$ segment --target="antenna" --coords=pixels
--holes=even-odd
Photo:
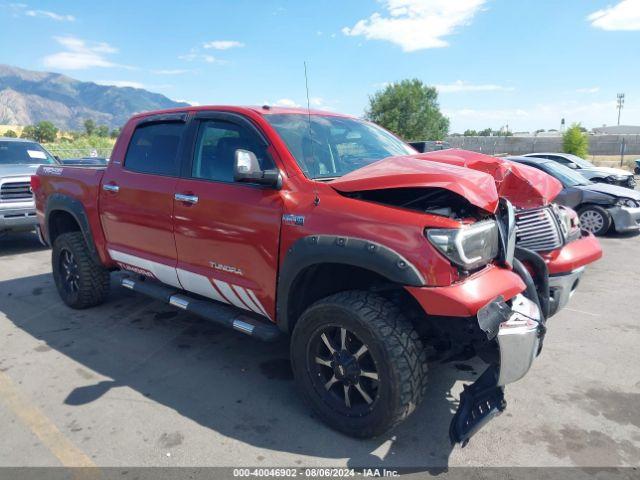
[[[308,124],[309,136],[311,144],[311,156],[314,157],[313,146],[313,139],[311,121],[310,100],[308,83],[307,64],[305,60],[304,63],[305,84],[307,103]],[[315,199],[314,197],[314,205],[317,206],[319,205],[320,201],[317,189],[316,180],[312,178],[313,182]],[[306,170],[309,170],[308,165]]]

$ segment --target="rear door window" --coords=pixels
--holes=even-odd
[[[132,137],[125,157],[124,166],[128,170],[144,173],[168,176],[178,176],[180,167],[179,149],[180,141],[185,130],[185,124],[181,122],[166,122],[162,123],[154,123],[137,127]]]

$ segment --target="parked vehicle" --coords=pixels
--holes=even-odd
[[[636,175],[640,175],[640,159],[636,159],[635,162],[634,172]]]
[[[547,298],[547,289],[549,293],[548,313],[543,302],[543,306],[548,319],[565,306],[577,287],[586,266],[602,257],[602,250],[596,238],[591,234],[581,230],[576,212],[568,208],[558,205],[557,196],[561,193],[562,185],[554,178],[533,168],[512,163],[503,159],[461,149],[450,149],[421,155],[418,158],[469,168],[490,174],[494,178],[498,194],[511,202],[516,208],[515,218],[518,229],[516,244],[518,248],[527,250],[523,263],[533,272],[538,272],[533,279],[541,298]],[[548,270],[548,282],[541,271]]]
[[[606,183],[635,189],[636,183],[633,174],[625,170],[615,168],[603,167],[597,167],[590,162],[575,155],[563,153],[530,153],[522,156],[527,157],[532,157],[548,159],[575,170],[589,181],[600,183]]]
[[[33,141],[15,138],[0,137],[0,234],[15,231],[26,231],[33,230],[37,224],[37,220],[34,201],[30,185],[31,176],[35,174],[38,166],[44,164],[51,165],[56,164],[55,158],[40,145]]]
[[[410,145],[420,153],[424,153],[432,151],[442,150],[451,148],[450,144],[445,141],[417,141],[415,142],[409,142],[409,146]]]
[[[338,431],[364,438],[381,434],[406,418],[422,400],[427,385],[425,344],[445,338],[456,345],[470,345],[489,366],[476,382],[465,388],[451,426],[452,441],[465,442],[486,422],[505,408],[504,386],[523,377],[540,351],[546,328],[541,306],[549,303],[548,292],[538,292],[531,273],[547,284],[547,272],[526,249],[516,248],[516,221],[513,206],[498,195],[494,178],[484,172],[418,159],[413,149],[383,129],[357,118],[317,111],[263,107],[190,107],[136,115],[124,126],[107,167],[42,166],[33,180],[41,232],[52,247],[53,278],[62,300],[72,308],[87,308],[104,302],[110,286],[110,272],[121,269],[121,285],[256,338],[270,341],[282,334],[290,335],[292,369],[304,396],[319,417]],[[530,271],[522,261],[532,262]]]
[[[550,160],[527,157],[507,157],[509,160],[533,167],[543,171],[560,181],[564,188],[556,198],[557,203],[573,208],[578,212],[582,228],[591,232],[596,235],[603,235],[613,229],[618,232],[627,232],[640,230],[640,192],[619,186],[591,182],[570,169]]]

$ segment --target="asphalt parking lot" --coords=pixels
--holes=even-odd
[[[337,433],[312,418],[296,392],[289,367],[287,343],[263,344],[115,286],[107,304],[87,311],[72,311],[59,301],[50,273],[50,251],[39,246],[32,234],[0,239],[0,426],[0,466],[355,466],[410,467],[419,471],[437,471],[448,466],[640,466],[640,323],[637,311],[640,298],[640,237],[611,237],[602,239],[605,257],[589,269],[569,306],[551,320],[542,355],[525,378],[507,389],[508,410],[477,434],[465,449],[449,446],[448,427],[461,387],[481,373],[481,365],[460,355],[432,359],[428,397],[409,420],[383,438],[360,442]]]

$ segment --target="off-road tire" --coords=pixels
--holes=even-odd
[[[291,341],[291,359],[294,375],[303,395],[317,416],[334,429],[353,437],[368,438],[381,435],[409,416],[416,408],[424,397],[427,369],[426,352],[413,326],[394,303],[377,294],[363,291],[345,291],[323,298],[312,305],[303,313],[295,326]],[[364,405],[365,411],[355,416],[339,411],[326,400],[326,395],[313,377],[318,377],[320,373],[315,372],[310,357],[313,340],[324,328],[345,328],[368,348],[379,375],[375,400],[369,405]]]
[[[583,227],[587,229],[592,233],[597,236],[601,236],[607,233],[610,229],[613,221],[610,214],[603,208],[599,206],[595,205],[589,205],[579,209],[578,214],[582,225],[583,222],[583,215],[599,215],[602,219],[602,225],[597,229]]]
[[[52,252],[52,268],[54,280],[59,294],[65,304],[74,309],[84,309],[98,305],[104,302],[109,292],[110,286],[110,275],[108,270],[101,265],[95,262],[90,253],[81,231],[62,234],[55,239]],[[65,279],[65,273],[61,263],[61,257],[70,253],[77,266],[75,282],[77,286],[75,290],[70,289],[69,282]]]

